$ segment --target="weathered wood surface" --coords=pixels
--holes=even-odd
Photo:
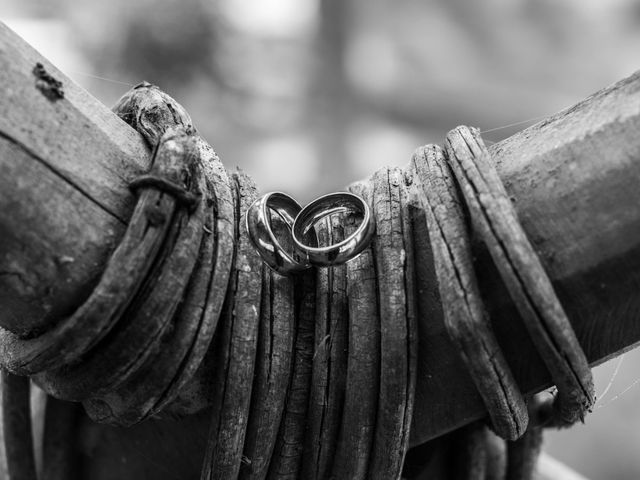
[[[67,78],[4,26],[0,26],[0,78],[3,86],[0,107],[0,325],[22,333],[45,328],[54,319],[71,312],[90,291],[121,234],[133,207],[133,198],[126,183],[147,168],[148,153],[140,136]],[[640,74],[636,74],[573,107],[490,148],[500,176],[513,201],[524,228],[549,275],[591,363],[598,363],[628,348],[640,340],[640,207],[640,135]],[[411,441],[414,445],[484,415],[481,400],[450,343],[441,316],[435,311],[418,320],[419,352],[416,402]],[[509,297],[485,251],[475,251],[478,278],[500,344],[520,386],[527,391],[536,391],[548,384],[548,374],[525,332]],[[62,82],[63,99],[43,94],[32,71],[38,62],[56,79]],[[120,442],[130,434],[126,430],[91,426],[109,432],[104,441]],[[416,260],[428,262],[426,239],[416,239]],[[419,296],[423,301],[437,296],[437,285],[426,282]],[[177,431],[175,422],[157,421],[152,431]],[[167,434],[164,441],[180,443],[185,439]],[[207,421],[194,424],[204,431],[193,435],[206,434]]]
[[[0,324],[17,332],[47,327],[54,318],[71,313],[88,294],[98,278],[108,256],[120,238],[133,207],[133,197],[127,187],[129,181],[148,168],[148,152],[140,136],[95,99],[69,80],[2,24],[0,28],[0,46],[2,95],[0,101],[0,176],[2,180],[2,220],[0,224],[1,251],[0,278]],[[35,87],[37,79],[32,72],[38,62],[43,64],[47,72],[62,82],[64,98],[52,100]]]

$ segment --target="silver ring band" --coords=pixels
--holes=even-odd
[[[338,192],[322,196],[313,201],[302,209],[295,218],[292,229],[292,235],[295,248],[300,258],[304,261],[316,266],[335,266],[346,262],[361,253],[368,245],[375,231],[375,225],[368,204],[359,196],[346,192]],[[314,229],[316,223],[327,216],[342,211],[348,211],[362,214],[362,222],[354,232],[342,241],[332,245],[320,247],[304,243],[309,231]]]
[[[271,223],[271,211],[275,211],[287,225],[290,233],[296,217],[301,210],[301,206],[290,196],[281,192],[271,192],[257,199],[249,208],[246,215],[246,228],[252,243],[266,264],[273,270],[282,275],[292,275],[310,268],[310,264],[296,255],[295,250],[290,254],[284,249],[274,234]],[[315,230],[307,238],[312,244],[315,237]],[[314,244],[317,245],[317,238]]]

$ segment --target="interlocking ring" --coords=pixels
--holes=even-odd
[[[272,192],[262,196],[254,202],[247,211],[246,220],[246,228],[253,245],[264,261],[271,269],[282,275],[289,275],[298,273],[311,267],[309,263],[299,258],[295,252],[288,253],[278,240],[272,229],[270,211],[274,211],[287,224],[289,236],[295,218],[302,208],[292,197],[281,192]],[[314,230],[309,241],[318,245]],[[291,237],[289,242],[293,244]]]
[[[360,196],[346,192],[338,192],[325,195],[315,200],[302,209],[295,218],[292,230],[292,235],[296,250],[300,257],[304,259],[309,263],[316,266],[335,266],[346,262],[361,253],[368,245],[375,231],[375,224],[368,205]],[[327,246],[316,246],[305,244],[305,237],[318,221],[327,216],[342,211],[349,211],[362,214],[363,218],[361,223],[355,231],[341,242]]]
[[[271,192],[259,198],[248,209],[246,217],[246,228],[251,242],[266,264],[273,270],[282,275],[290,275],[299,273],[313,266],[327,267],[342,264],[361,253],[368,245],[375,230],[375,224],[371,216],[369,207],[363,199],[356,195],[345,192],[332,193],[316,199],[303,209],[292,197],[281,192]],[[320,220],[331,214],[348,211],[361,213],[363,217],[362,222],[355,232],[339,243],[327,246],[319,246],[314,225]],[[287,226],[291,245],[290,254],[282,245],[274,233],[271,223],[271,211],[277,213]]]

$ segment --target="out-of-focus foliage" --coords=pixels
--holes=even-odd
[[[321,193],[342,188],[346,183],[368,175],[383,164],[406,165],[415,146],[429,142],[441,142],[446,131],[462,122],[486,129],[549,115],[640,68],[640,0],[486,0],[474,2],[459,0],[126,0],[30,0],[4,0],[2,17],[71,77],[108,104],[112,104],[128,86],[144,79],[159,85],[187,107],[204,136],[215,146],[227,166],[239,165],[253,175],[264,190],[285,190],[304,202]],[[640,353],[629,354],[607,397],[587,420],[587,426],[549,435],[548,449],[591,478],[640,479],[640,462],[636,452],[640,439],[639,385],[612,403],[606,403],[637,378],[633,365],[640,365]],[[494,142],[532,123],[486,132],[486,139]],[[610,364],[595,372],[602,392],[613,372]]]

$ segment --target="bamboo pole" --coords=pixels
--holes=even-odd
[[[3,87],[0,103],[0,302],[0,326],[25,334],[44,329],[55,319],[70,312],[87,296],[121,235],[131,212],[133,198],[127,188],[128,181],[148,167],[148,153],[141,138],[104,106],[72,82],[5,26],[0,24],[0,77]],[[640,145],[640,74],[635,74],[570,108],[490,148],[500,176],[513,200],[524,227],[551,278],[591,363],[596,364],[630,348],[640,340],[640,296],[636,295],[640,281]],[[428,306],[437,289],[428,267],[421,267],[423,308],[419,324],[419,368],[412,443],[418,444],[484,415],[481,401],[448,339],[440,313]],[[520,323],[516,312],[485,251],[477,250],[477,265],[485,299],[499,340],[523,390],[533,392],[548,386],[548,375]],[[38,62],[61,86],[64,96],[50,91],[55,85],[33,72]]]

